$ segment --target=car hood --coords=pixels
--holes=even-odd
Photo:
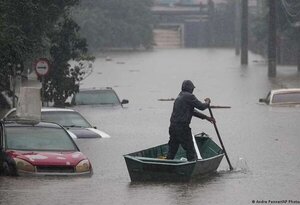
[[[82,154],[83,153],[77,151],[75,152],[41,152],[37,151],[27,152],[22,151],[10,150],[11,151],[7,151],[7,154],[14,158],[16,158],[24,160],[31,163],[32,165],[37,166],[44,166],[48,165],[57,166],[63,166],[67,165],[70,166],[75,166],[81,161],[85,159],[87,159],[87,157]]]
[[[68,128],[68,132],[70,132],[74,134],[77,138],[109,138],[110,136],[106,133],[97,129],[93,128]]]

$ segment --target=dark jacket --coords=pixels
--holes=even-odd
[[[191,82],[191,81],[187,82],[185,80],[182,86],[182,90],[179,94],[174,103],[173,110],[170,121],[171,125],[180,124],[185,125],[189,125],[191,121],[192,116],[194,116],[202,119],[206,119],[208,117],[195,109],[196,108],[200,110],[204,110],[210,106],[206,103],[203,103],[196,98],[192,93],[194,88],[194,86]]]

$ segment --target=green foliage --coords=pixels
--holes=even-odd
[[[80,37],[79,32],[79,27],[75,21],[70,17],[70,9],[79,4],[79,0],[0,0],[0,82],[1,90],[9,90],[9,78],[12,74],[10,65],[27,65],[26,69],[31,69],[31,65],[36,58],[43,57],[48,58],[51,64],[51,69],[49,75],[44,78],[44,85],[46,89],[44,96],[47,101],[53,101],[57,105],[62,105],[68,97],[79,89],[79,81],[84,77],[87,65],[83,61],[92,61],[93,57],[87,55],[87,44],[85,39]],[[82,28],[82,32],[94,50],[98,50],[99,48],[114,47],[137,48],[141,46],[148,48],[152,46],[152,17],[151,12],[152,0],[84,0],[80,6],[74,12],[77,20],[80,24]],[[70,65],[71,60],[77,63]]]
[[[43,57],[49,58],[52,68],[50,74],[46,77],[45,82],[46,91],[45,96],[47,100],[52,101],[59,105],[63,104],[65,99],[70,95],[78,90],[78,83],[84,74],[84,68],[83,64],[75,65],[72,68],[68,62],[71,60],[93,60],[93,58],[85,55],[87,51],[87,45],[85,39],[79,37],[79,27],[69,16],[69,12],[70,8],[78,4],[80,0],[53,0],[49,1],[41,0],[0,0],[0,72],[1,90],[9,90],[9,78],[12,74],[10,65],[24,64],[31,65],[36,58]],[[31,70],[31,67],[26,68]]]
[[[96,0],[86,0],[81,2],[80,6],[73,11],[73,15],[81,27],[82,34],[87,40],[91,50],[95,51],[107,48],[137,48],[141,47],[149,48],[152,46],[153,38],[152,30],[153,18],[151,13],[152,1],[150,0]]]
[[[49,34],[49,38],[51,43],[50,52],[51,57],[52,61],[51,63],[53,68],[50,73],[45,79],[45,88],[46,92],[44,97],[48,101],[54,101],[56,106],[62,106],[67,98],[73,93],[78,92],[79,88],[79,82],[84,74],[80,66],[73,66],[73,69],[69,63],[69,59],[76,60],[94,60],[88,56],[83,56],[87,51],[87,47],[86,40],[78,35],[79,27],[74,21],[67,16],[65,16],[57,25],[55,29]]]
[[[44,48],[43,41],[48,31],[52,29],[58,19],[65,11],[69,7],[78,3],[78,0],[55,1],[33,0],[0,0],[0,7],[1,30],[0,41],[1,42],[0,49],[0,58],[2,59],[1,64],[2,69],[7,62],[24,62],[38,50]]]

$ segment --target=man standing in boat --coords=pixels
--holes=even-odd
[[[215,119],[204,114],[195,109],[203,110],[208,109],[210,102],[209,98],[204,99],[205,103],[203,103],[197,99],[193,93],[195,87],[191,80],[183,80],[181,91],[178,96],[175,100],[172,113],[170,120],[170,124],[169,131],[170,138],[168,143],[169,147],[167,159],[174,159],[180,144],[186,152],[188,162],[189,161],[196,160],[196,155],[193,140],[193,136],[191,132],[191,128],[189,127],[191,120],[193,116],[197,117],[201,119],[205,119],[212,123],[215,122]]]

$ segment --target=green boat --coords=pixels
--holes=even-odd
[[[200,157],[198,154],[198,159],[194,161],[187,161],[185,152],[180,145],[179,149],[173,161],[172,160],[164,159],[168,151],[168,144],[164,144],[154,147],[136,152],[124,155],[127,167],[131,180],[132,181],[189,181],[193,179],[201,177],[206,176],[216,171],[219,166],[224,155],[224,151],[205,133],[201,133],[196,135],[195,136],[195,142],[198,146]]]

